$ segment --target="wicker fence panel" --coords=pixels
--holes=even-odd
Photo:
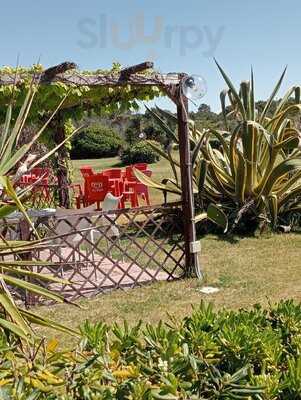
[[[165,206],[124,209],[110,212],[71,210],[60,211],[55,217],[38,219],[35,224],[40,236],[44,238],[44,247],[38,250],[34,250],[31,254],[31,259],[45,261],[50,264],[37,267],[32,267],[35,271],[55,276],[71,283],[52,283],[47,285],[43,279],[38,283],[60,293],[70,300],[74,300],[80,297],[89,297],[112,289],[133,287],[156,281],[180,279],[185,273],[185,254],[181,222],[182,211],[179,202]],[[41,302],[40,298],[32,297],[26,302],[33,303]]]

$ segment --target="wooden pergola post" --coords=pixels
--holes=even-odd
[[[188,116],[188,100],[183,96],[179,86],[175,100],[177,107],[178,128],[179,142],[180,167],[181,177],[183,216],[185,247],[185,252],[186,256],[185,263],[187,276],[193,276],[197,275],[200,279],[202,276],[198,258],[200,250],[200,242],[198,242],[196,238],[195,219],[194,198],[193,191],[192,168],[189,133]]]
[[[70,199],[68,187],[69,183],[68,171],[68,167],[66,163],[68,158],[68,152],[64,144],[58,149],[57,154],[56,168],[58,187],[59,207],[70,208],[71,204]],[[65,138],[65,131],[63,121],[63,119],[59,111],[56,117],[54,127],[55,125],[54,140],[56,144],[60,144]]]

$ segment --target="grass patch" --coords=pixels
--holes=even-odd
[[[301,236],[297,234],[288,235],[269,235],[258,238],[244,238],[237,241],[230,241],[223,237],[209,235],[202,239],[202,253],[201,258],[203,269],[205,273],[205,284],[217,286],[221,288],[220,292],[212,295],[204,295],[199,292],[200,282],[195,279],[183,280],[175,282],[156,283],[145,287],[124,291],[114,291],[105,295],[100,295],[92,299],[79,301],[81,309],[66,305],[56,305],[49,307],[39,307],[39,311],[43,316],[50,317],[69,326],[76,327],[86,319],[93,321],[120,322],[125,319],[133,323],[140,319],[153,323],[157,322],[161,319],[166,320],[169,313],[179,319],[191,312],[191,306],[197,304],[203,299],[207,301],[212,301],[217,308],[225,307],[234,309],[249,307],[257,302],[266,305],[269,301],[273,303],[281,299],[292,298],[296,300],[301,300],[301,280],[300,269],[301,247]],[[65,344],[72,339],[59,334],[59,341]],[[41,334],[48,336],[54,336],[53,331],[41,330]]]

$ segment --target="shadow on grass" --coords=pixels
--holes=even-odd
[[[208,235],[212,236],[212,240],[224,242],[235,245],[240,243],[239,242],[243,239],[250,238],[254,238],[258,237],[253,234],[240,234],[242,235],[234,234],[220,234],[212,233]],[[205,239],[208,234],[202,234],[203,235],[198,235],[198,237],[200,240]]]
[[[243,237],[246,237],[244,236],[240,236],[240,237],[236,235],[232,234],[222,234],[224,235],[219,235],[215,237],[215,240],[226,242],[228,242],[230,244],[238,244]]]
[[[119,160],[120,161],[117,161],[110,166],[113,168],[122,168],[127,166]]]

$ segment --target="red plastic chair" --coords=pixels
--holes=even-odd
[[[121,194],[122,173],[122,170],[120,169],[110,169],[102,172],[103,175],[108,177],[109,178],[109,182],[114,188],[114,196],[119,197]]]
[[[30,170],[30,179],[31,183],[32,183],[40,179],[40,181],[39,183],[44,185],[48,185],[48,183],[50,172],[49,168],[43,168],[37,167]]]
[[[145,201],[147,205],[150,205],[150,200],[148,187],[139,181],[136,177],[133,171],[133,166],[128,166],[130,167],[126,167],[126,177],[124,181],[124,189],[123,193],[124,197],[124,201],[131,200],[131,207],[139,207],[139,196]],[[148,170],[142,170],[141,172],[150,177],[152,175],[152,171]],[[134,193],[134,195],[131,194]],[[143,164],[146,165],[148,164]]]
[[[135,189],[138,199],[140,197],[144,200],[147,205],[150,205],[149,189],[148,186],[147,186],[139,181],[136,184]],[[150,170],[141,171],[150,178],[152,174],[152,171]]]
[[[83,166],[79,168],[81,169],[80,170],[81,174],[84,179],[84,191],[86,194],[86,179],[87,177],[95,175],[95,174],[91,166]]]
[[[137,182],[135,181],[121,181],[119,187],[119,191],[122,197],[121,199],[120,206],[125,209],[125,203],[130,202],[131,209],[139,206],[138,199],[138,197],[135,189]]]
[[[135,163],[133,167],[142,171],[144,171],[148,170],[148,164],[146,163],[137,163],[136,165]]]
[[[108,176],[110,180],[111,179],[117,179],[121,178],[121,176],[122,170],[120,169],[115,168],[113,169],[104,170],[102,173],[104,176]]]
[[[125,172],[125,179],[129,181],[138,181],[133,171],[133,168],[135,168],[145,173],[147,171],[151,171],[149,170],[148,169],[148,164],[144,163],[138,163],[138,164],[127,166]]]
[[[107,193],[110,192],[112,193],[113,189],[109,182],[109,178],[100,174],[94,174],[96,175],[91,175],[85,178],[85,194],[84,196],[85,200],[85,204],[88,206],[97,203],[97,208],[100,209],[100,204],[104,199]]]
[[[27,175],[22,175],[20,179],[19,179],[17,183],[22,185],[26,185],[30,184],[31,175],[29,174],[25,174]]]
[[[27,183],[30,184],[34,183],[38,181],[37,185],[34,186],[32,190],[32,194],[34,198],[44,198],[45,201],[50,201],[51,199],[50,191],[49,186],[49,180],[50,172],[49,168],[47,168],[35,167],[30,170],[30,174]]]
[[[39,176],[46,176],[48,177],[50,173],[50,172],[49,168],[35,167],[36,168],[32,168],[30,171],[31,174],[41,177]]]
[[[91,166],[82,166],[81,168],[80,166],[80,171],[84,179],[87,177],[94,175],[95,175],[95,174]]]
[[[131,165],[132,166],[127,166],[125,170],[125,179],[124,177],[125,182],[128,181],[137,181],[137,179],[133,172],[133,166]]]

